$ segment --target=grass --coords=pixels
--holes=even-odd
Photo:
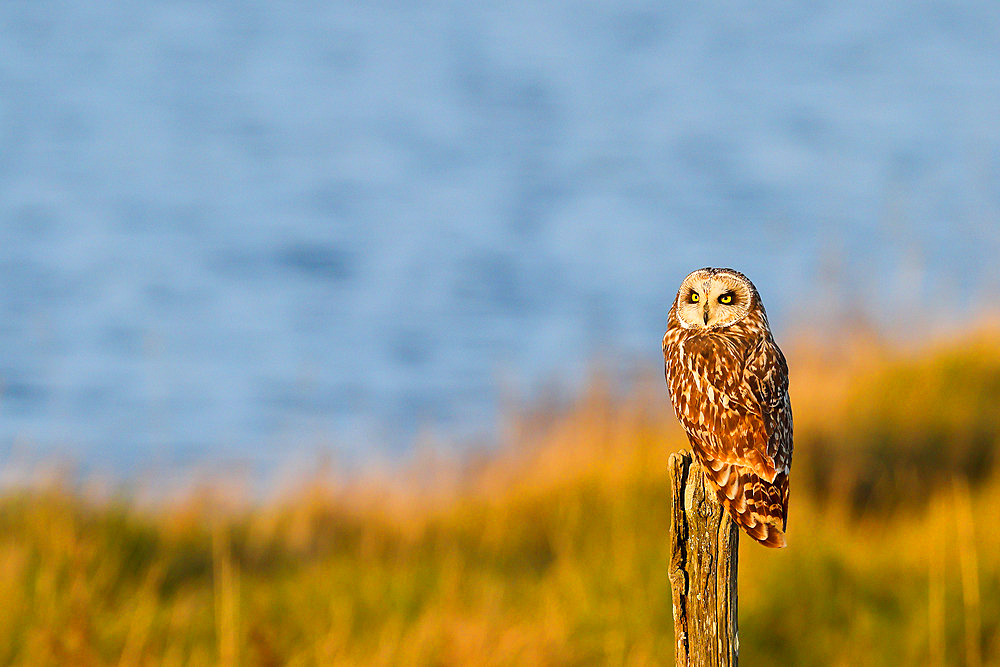
[[[683,444],[659,380],[638,380],[623,390],[598,379],[576,403],[522,414],[508,425],[506,447],[474,460],[415,464],[403,473],[338,482],[322,474],[293,494],[261,504],[235,504],[215,491],[149,509],[126,498],[95,500],[68,482],[7,494],[0,501],[0,665],[672,665],[672,621],[668,578],[669,453]],[[1000,437],[1000,334],[986,332],[893,356],[872,346],[843,350],[832,360],[807,347],[793,346],[789,353],[797,432],[787,550],[776,551],[740,541],[740,645],[743,664],[1000,664],[1000,480],[995,467]]]

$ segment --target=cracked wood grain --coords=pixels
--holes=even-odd
[[[669,461],[672,485],[671,550],[669,577],[671,582],[675,638],[675,664],[681,667],[728,667],[738,665],[737,602],[738,528],[722,505],[718,502],[715,491],[705,477],[700,462],[687,450],[672,454]]]

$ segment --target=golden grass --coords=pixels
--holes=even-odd
[[[683,442],[658,379],[639,379],[620,392],[598,378],[574,405],[521,415],[509,424],[503,449],[466,462],[432,461],[393,475],[335,483],[323,476],[286,498],[234,509],[209,493],[146,510],[127,499],[93,501],[64,483],[0,497],[0,665],[672,665],[672,621],[667,573],[670,496],[666,459]],[[842,350],[837,358],[795,345],[790,355],[797,435],[787,550],[773,551],[742,540],[740,559],[740,645],[743,664],[1000,664],[1000,533],[994,516],[1000,507],[1000,483],[995,464],[1000,437],[1000,336],[988,332],[896,357],[872,347]]]

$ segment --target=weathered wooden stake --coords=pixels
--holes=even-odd
[[[715,492],[705,477],[700,462],[687,451],[683,450],[670,456],[673,506],[671,525],[671,559],[669,577],[671,581],[675,638],[675,664],[680,667],[729,667],[738,665],[737,607],[738,527],[717,499]]]

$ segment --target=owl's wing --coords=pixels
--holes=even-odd
[[[773,481],[773,474],[789,472],[792,452],[792,415],[788,391],[788,370],[784,355],[769,336],[761,339],[747,358],[743,373],[743,383],[741,389],[745,403],[762,423],[765,440],[756,445],[770,461],[769,481]]]
[[[766,439],[757,443],[755,452],[764,451],[757,465],[751,465],[752,473],[738,468],[729,472],[738,474],[739,481],[720,488],[720,497],[725,496],[731,511],[747,532],[767,546],[785,546],[784,531],[787,525],[789,478],[793,444],[792,431],[792,415],[788,391],[787,367],[783,354],[768,335],[760,341],[752,354],[748,355],[743,375],[743,392],[746,396],[745,404],[752,409],[755,421],[759,421],[763,426],[762,434]],[[742,491],[735,491],[736,486],[742,487]]]

